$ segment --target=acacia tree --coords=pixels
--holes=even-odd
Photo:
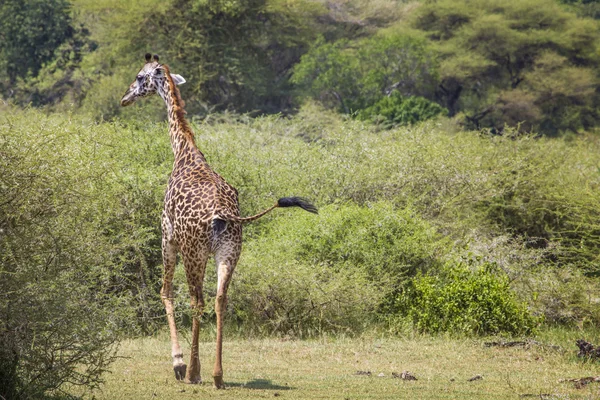
[[[0,94],[22,104],[32,103],[37,105],[60,102],[74,84],[72,76],[81,61],[83,53],[94,50],[94,44],[89,38],[89,32],[82,26],[77,26],[72,22],[70,5],[67,0],[5,0],[0,3]]]
[[[25,77],[29,75],[36,75],[43,65],[54,57],[54,50],[74,33],[70,25],[69,4],[66,0],[5,0],[0,5],[0,70],[10,85],[14,85],[18,77]]]
[[[526,129],[537,128],[548,134],[590,128],[600,121],[596,108],[598,83],[597,68],[599,62],[597,48],[600,37],[598,24],[595,20],[580,18],[565,10],[552,0],[489,0],[459,1],[442,0],[422,4],[409,21],[413,27],[424,32],[435,46],[440,57],[440,80],[437,92],[438,101],[446,107],[452,116],[462,111],[469,126],[476,128],[491,127],[500,130],[506,124],[514,125],[523,123]]]
[[[346,113],[355,112],[366,108],[394,92],[398,92],[403,96],[421,96],[432,99],[437,79],[437,68],[435,56],[424,40],[418,36],[399,32],[384,32],[373,37],[352,42],[345,39],[329,43],[322,38],[304,55],[296,66],[291,81],[296,84],[303,95],[318,98],[326,105]]]

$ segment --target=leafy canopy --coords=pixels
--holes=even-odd
[[[301,59],[295,67],[291,81],[298,85],[304,95],[319,98],[324,104],[348,113],[363,109],[372,105],[395,90],[405,96],[426,96],[431,93],[436,81],[436,65],[435,58],[424,39],[414,35],[391,33],[377,35],[371,38],[351,42],[345,39],[330,43],[321,38]]]
[[[598,24],[594,20],[579,18],[551,0],[500,1],[468,0],[453,1],[441,0],[422,4],[410,18],[410,25],[426,34],[440,56],[440,82],[435,96],[452,114],[463,113],[469,126],[476,128],[489,127],[499,130],[506,124],[515,125],[522,123],[526,129],[540,129],[547,134],[588,129],[600,121],[595,106],[598,100],[598,46],[600,35]]]

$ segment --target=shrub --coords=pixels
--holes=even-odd
[[[600,215],[596,207],[597,190],[600,186],[600,175],[591,171],[595,168],[593,152],[598,140],[591,138],[571,143],[523,136],[520,140],[506,139],[492,140],[493,146],[498,149],[502,148],[505,154],[497,153],[495,162],[505,166],[490,167],[496,172],[487,178],[490,189],[487,196],[478,198],[472,205],[474,210],[481,211],[487,221],[514,235],[519,236],[531,247],[552,249],[552,256],[545,262],[561,267],[573,266],[591,275],[600,275],[596,260],[600,244],[597,240],[600,229]]]
[[[514,282],[515,291],[520,294],[527,302],[532,310],[536,313],[544,316],[545,323],[581,328],[588,327],[595,329],[600,323],[600,300],[597,295],[600,289],[600,279],[587,277],[579,270],[572,268],[564,268],[560,269],[543,267],[522,276],[519,280]]]
[[[117,342],[124,334],[152,330],[153,317],[163,314],[155,285],[160,243],[157,239],[159,202],[162,197],[162,186],[153,182],[167,180],[153,147],[154,139],[132,136],[132,129],[123,126],[87,124],[57,115],[47,116],[38,111],[7,108],[0,126],[0,317],[0,394],[5,398],[30,399],[62,394],[67,386],[97,387],[114,356]]]
[[[352,204],[326,207],[321,213],[317,225],[308,230],[298,228],[295,233],[297,246],[295,257],[314,264],[323,263],[336,270],[353,268],[364,270],[372,281],[380,284],[382,290],[390,290],[402,283],[404,279],[437,266],[439,253],[443,248],[443,241],[432,227],[418,216],[413,208],[396,209],[388,203],[379,202],[360,207]]]
[[[394,91],[391,95],[384,97],[371,106],[357,112],[356,118],[360,120],[369,120],[383,125],[389,127],[396,125],[410,125],[422,121],[433,118],[441,114],[447,114],[447,110],[437,104],[422,97],[411,97],[405,98],[398,92]]]
[[[258,256],[258,251],[253,245],[249,245],[242,257],[232,288],[229,299],[229,309],[231,321],[236,322],[245,329],[272,334],[306,337],[329,333],[356,334],[369,327],[375,319],[374,313],[381,298],[381,293],[362,270],[345,270],[333,271],[324,265],[313,265],[290,259],[281,259],[270,254]]]
[[[437,64],[431,50],[424,39],[414,34],[403,32],[384,32],[369,38],[351,42],[345,39],[328,44],[323,38],[319,39],[294,67],[291,82],[295,84],[304,96],[316,98],[329,108],[334,108],[346,113],[352,113],[368,107],[382,99],[386,94],[395,90],[405,96],[432,96],[437,78]]]
[[[574,140],[538,138],[532,135],[518,136],[492,136],[463,131],[450,134],[433,122],[375,133],[365,124],[355,120],[337,121],[312,115],[310,121],[301,115],[292,119],[260,118],[248,124],[201,126],[198,141],[213,166],[239,190],[242,213],[248,215],[271,204],[276,196],[296,194],[310,197],[321,204],[350,202],[361,205],[377,202],[389,202],[401,208],[409,204],[421,215],[454,239],[492,243],[496,238],[508,235],[515,241],[514,254],[521,252],[521,245],[547,252],[545,259],[538,261],[561,267],[573,266],[592,275],[598,271],[595,256],[599,247],[600,206],[596,199],[600,184],[600,176],[597,171],[600,142],[592,135]],[[249,226],[250,233],[265,221]]]
[[[380,317],[393,316],[402,311],[395,299],[418,272],[444,282],[438,273],[446,262],[463,259],[468,250],[479,261],[497,265],[508,272],[523,299],[538,298],[528,304],[551,321],[597,321],[599,308],[592,295],[589,301],[567,293],[581,290],[570,278],[552,280],[553,290],[540,291],[536,267],[585,272],[588,276],[597,273],[599,210],[598,140],[594,137],[554,140],[528,136],[492,137],[471,132],[447,133],[442,120],[377,132],[362,122],[316,111],[312,107],[291,118],[268,117],[249,120],[204,122],[195,127],[197,143],[217,171],[239,190],[242,215],[249,215],[271,205],[280,196],[306,195],[322,209],[319,217],[297,210],[278,210],[245,228],[244,251],[231,287],[229,319],[244,329],[305,335],[321,332],[357,332]],[[160,239],[160,211],[172,157],[166,125],[133,121],[95,124],[67,116],[7,108],[0,126],[0,246],[1,293],[11,293],[13,289],[26,296],[52,282],[68,290],[68,279],[102,291],[86,295],[99,309],[83,309],[102,320],[104,310],[117,303],[109,325],[120,331],[149,333],[164,325],[164,311],[158,295],[161,274]],[[30,282],[25,279],[45,268],[51,254],[60,256],[48,271],[49,280]],[[11,315],[37,316],[13,306],[0,293],[0,305]],[[189,304],[184,276],[179,269],[180,303]],[[207,274],[207,299],[214,295],[215,275]],[[557,311],[554,292],[561,296],[565,309]],[[592,280],[578,272],[577,278],[583,286]],[[53,316],[50,302],[39,316]],[[81,291],[66,299],[76,305]],[[13,223],[22,230],[8,236]],[[208,305],[206,320],[213,318]],[[74,312],[70,316],[74,321],[81,315]]]
[[[412,322],[419,331],[428,333],[451,332],[462,334],[476,334],[481,335],[507,333],[516,335],[529,334],[534,331],[539,320],[531,316],[525,305],[519,302],[510,288],[507,276],[495,273],[491,264],[483,265],[472,271],[463,264],[447,266],[440,275],[423,275],[412,280],[398,298],[395,306],[398,312]],[[397,323],[398,319],[390,318]]]
[[[411,209],[398,210],[388,204],[377,203],[362,207],[352,204],[323,206],[318,216],[300,212],[286,212],[267,225],[259,236],[253,238],[246,243],[233,288],[230,303],[234,318],[254,326],[267,326],[272,332],[301,334],[337,331],[358,332],[377,319],[377,310],[396,293],[404,282],[418,271],[426,271],[439,265],[438,257],[445,244],[435,231]]]
[[[377,214],[367,217],[370,206],[388,203],[392,210],[401,210],[408,206],[416,219],[424,220],[452,242],[453,251],[444,246],[432,252],[430,267],[435,269],[448,258],[462,256],[464,249],[477,252],[485,261],[500,265],[514,279],[523,279],[538,267],[582,270],[589,276],[597,273],[598,235],[600,204],[597,200],[600,178],[597,169],[600,143],[594,135],[571,140],[542,138],[531,135],[517,135],[493,136],[471,132],[449,132],[443,120],[376,132],[360,121],[338,118],[310,109],[309,118],[305,112],[292,118],[259,118],[246,123],[203,124],[197,127],[199,145],[205,152],[212,166],[239,190],[242,215],[249,215],[271,205],[276,197],[291,195],[308,196],[320,206],[337,204],[343,212],[336,213],[340,217],[360,208],[360,219],[366,228],[379,218]],[[268,233],[278,220],[275,213],[244,228],[246,243]],[[334,228],[337,222],[304,232],[323,236],[314,243],[315,254],[327,251],[326,245],[315,245],[329,234],[336,243]],[[338,247],[345,242],[364,247],[354,233],[340,235]],[[299,229],[297,222],[287,221],[288,235]],[[519,291],[525,300],[532,295],[531,290]],[[543,304],[535,310],[545,314]],[[552,319],[553,311],[548,307],[548,318]],[[324,213],[315,220],[323,221]],[[290,248],[299,248],[293,241]],[[343,224],[338,230],[344,233]]]

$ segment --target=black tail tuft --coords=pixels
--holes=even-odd
[[[278,207],[292,207],[296,206],[301,208],[309,212],[313,213],[318,214],[318,209],[312,204],[305,199],[300,197],[286,197],[278,199]]]
[[[213,233],[215,237],[220,235],[224,230],[225,232],[227,222],[225,220],[217,218],[212,219],[212,225]]]

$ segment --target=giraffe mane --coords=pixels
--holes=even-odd
[[[173,81],[170,72],[168,65],[164,64],[162,66],[165,71],[165,75],[169,86],[172,98],[173,104],[173,111],[180,123],[181,128],[190,134],[193,139],[194,135],[191,129],[185,117],[186,112],[184,108],[185,106],[185,102],[181,97],[180,92],[177,86]]]

